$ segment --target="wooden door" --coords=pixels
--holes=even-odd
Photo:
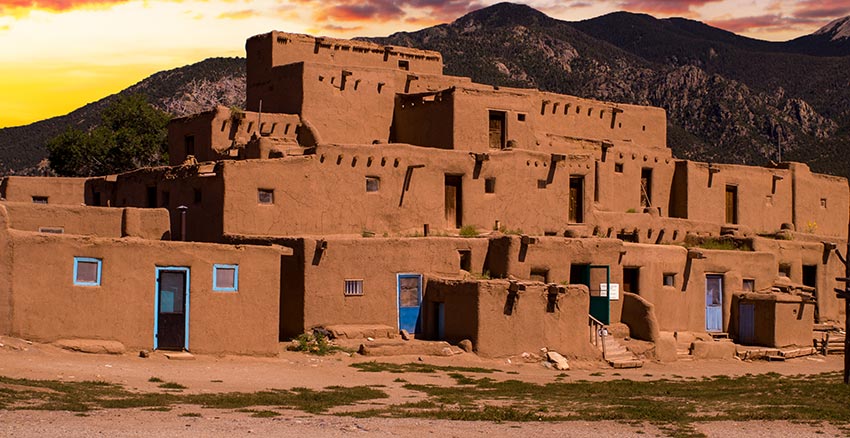
[[[505,112],[495,111],[489,111],[489,147],[496,149],[503,149],[505,146],[506,129],[505,128]]]
[[[406,330],[410,333],[416,333],[419,326],[419,319],[422,297],[422,276],[419,274],[398,274],[397,279],[398,306],[399,322],[399,330]]]
[[[188,320],[189,300],[188,279],[189,272],[188,268],[157,268],[156,314],[154,348],[159,349],[180,350],[184,349],[188,350]]]
[[[450,175],[445,175],[445,219],[447,228],[462,228],[462,176]]]

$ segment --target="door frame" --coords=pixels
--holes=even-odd
[[[184,342],[183,349],[189,352],[189,327],[190,305],[190,268],[183,266],[157,266],[155,270],[155,295],[154,318],[153,345],[154,350],[158,349],[159,318],[160,302],[160,273],[166,271],[182,271],[185,275],[185,301],[184,305],[185,311]]]
[[[397,273],[396,276],[396,310],[397,316],[396,321],[399,332],[402,328],[401,325],[400,286],[400,282],[401,278],[418,278],[419,308],[419,313],[417,317],[417,322],[414,327],[414,334],[416,330],[416,327],[421,319],[422,315],[421,315],[424,291],[423,288],[423,275],[420,273]]]

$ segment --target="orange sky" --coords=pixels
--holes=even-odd
[[[244,42],[247,37],[273,29],[341,37],[386,35],[401,30],[415,30],[435,24],[451,21],[469,11],[495,2],[484,0],[462,1],[456,0],[68,0],[0,0],[0,127],[16,126],[67,113],[83,105],[119,91],[160,70],[182,66],[212,56],[244,56]],[[770,40],[786,40],[810,33],[834,19],[850,14],[850,0],[805,0],[787,1],[765,0],[572,0],[533,0],[526,3],[554,17],[569,20],[582,20],[618,10],[649,13],[657,17],[682,16],[699,20],[743,35]]]

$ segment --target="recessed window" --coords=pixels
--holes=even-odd
[[[526,114],[525,114],[519,113],[521,114],[517,114],[517,120],[520,121],[525,121],[526,119]]]
[[[270,205],[274,204],[274,190],[270,189],[258,189],[258,203],[264,205]]]
[[[496,178],[486,178],[485,181],[485,193],[491,194],[495,193],[495,188]]]
[[[545,283],[548,283],[549,277],[549,270],[545,268],[532,268],[530,272],[530,281],[537,281]]]
[[[545,189],[547,186],[547,180],[543,179],[539,179],[541,180],[537,180],[537,188],[540,189]]]
[[[368,176],[366,178],[366,192],[378,192],[380,188],[380,177]]]
[[[344,296],[363,296],[363,279],[346,279],[344,285]]]
[[[48,204],[48,197],[46,196],[32,196],[32,202],[36,204]]]
[[[185,153],[187,156],[190,155],[194,155],[195,153],[195,139],[194,135],[188,135],[184,137],[184,141]]]
[[[398,63],[398,67],[402,70],[409,70],[409,61],[405,60],[399,60]]]
[[[465,249],[463,250],[458,250],[459,257],[460,263],[460,269],[471,273],[472,261],[472,255],[471,250]]]
[[[827,206],[827,198],[820,198],[820,207],[822,208],[826,208]]]
[[[672,287],[675,286],[675,274],[673,273],[665,273],[663,276],[663,285]]]
[[[102,259],[83,257],[74,257],[74,271],[73,273],[74,285],[81,286],[99,286],[101,283]]]
[[[623,163],[615,163],[614,166],[614,172],[617,173],[623,173],[624,166]]]
[[[64,234],[64,228],[60,227],[39,227],[38,231],[42,233],[55,234]]]
[[[215,264],[213,268],[213,291],[227,291],[234,292],[238,291],[238,265]]]
[[[743,279],[742,286],[743,291],[747,292],[751,292],[755,291],[755,280],[753,279]]]

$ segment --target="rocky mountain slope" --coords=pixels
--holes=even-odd
[[[696,160],[762,165],[777,160],[781,146],[783,159],[807,162],[816,170],[850,177],[850,68],[850,19],[836,20],[814,34],[778,44],[739,36],[695,21],[683,19],[656,19],[646,14],[615,13],[579,22],[560,21],[527,6],[504,3],[469,13],[454,22],[417,31],[370,39],[379,43],[418,47],[442,52],[448,74],[472,77],[477,82],[509,86],[529,87],[590,98],[664,107],[668,112],[668,141],[676,156]],[[245,61],[240,58],[219,58],[156,74],[123,92],[145,92],[157,106],[178,116],[201,110],[215,104],[240,105],[244,102]],[[86,128],[97,120],[98,111],[108,103],[109,97],[65,116],[22,127],[0,130],[0,168],[29,171],[45,156],[43,141],[72,124]]]

